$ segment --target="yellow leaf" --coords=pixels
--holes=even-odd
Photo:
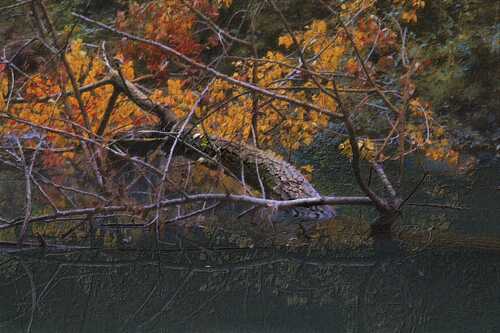
[[[281,46],[283,46],[288,49],[289,48],[290,48],[293,43],[293,40],[291,36],[289,35],[279,36],[278,44]]]
[[[317,33],[325,33],[327,28],[326,22],[322,20],[314,20],[312,24],[311,30]]]
[[[232,3],[233,0],[217,0],[218,5],[220,6],[222,5],[226,7],[230,7]]]
[[[309,174],[312,174],[313,170],[314,172],[314,168],[313,166],[308,164],[309,165],[305,165],[300,168],[302,172]]]
[[[401,16],[401,19],[406,22],[409,23],[415,23],[417,22],[417,18],[416,11],[414,10],[410,10],[408,11],[404,11]]]
[[[347,61],[346,67],[346,71],[351,74],[355,74],[357,72],[358,68],[357,61],[355,60],[357,59],[351,58]]]

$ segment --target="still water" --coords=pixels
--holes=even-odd
[[[393,246],[386,252],[383,245],[379,250],[365,252],[284,250],[259,248],[255,249],[205,249],[194,247],[133,250],[71,250],[43,252],[38,251],[1,255],[0,260],[0,332],[304,332],[500,332],[500,252],[487,250],[441,249],[431,248],[410,253]]]
[[[371,217],[370,210],[341,208],[338,220],[326,225],[312,237],[290,241],[269,242],[270,230],[257,231],[240,222],[199,230],[195,228],[163,229],[159,232],[100,230],[98,234],[60,246],[19,250],[6,243],[0,244],[0,332],[327,332],[437,332],[480,332],[491,333],[500,332],[500,182],[499,163],[477,166],[473,173],[462,173],[429,163],[422,166],[432,171],[411,202],[416,203],[434,203],[436,207],[414,205],[407,207],[392,239],[371,239],[366,228]],[[347,174],[331,156],[317,161],[316,183],[323,193],[353,194],[353,183],[346,177],[331,177],[336,174]],[[421,179],[423,172],[414,165],[405,177],[409,190]],[[230,209],[215,216],[214,221],[229,220],[232,213]]]

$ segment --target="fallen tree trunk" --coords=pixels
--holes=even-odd
[[[337,89],[335,87],[332,97],[339,106],[341,113],[334,112],[324,109],[313,104],[273,92],[252,83],[236,79],[221,72],[215,68],[197,61],[167,45],[116,29],[110,26],[76,13],[71,14],[77,18],[111,32],[128,40],[134,41],[157,48],[163,52],[178,59],[183,63],[193,67],[213,77],[234,85],[247,89],[253,93],[266,96],[327,115],[332,119],[342,120],[348,132],[353,155],[352,162],[353,171],[359,186],[369,199],[374,207],[379,211],[380,215],[378,219],[372,223],[375,227],[389,228],[400,215],[400,209],[406,201],[400,199],[387,178],[381,165],[375,165],[376,172],[383,182],[385,190],[390,193],[390,197],[380,196],[374,192],[361,176],[360,169],[360,152],[358,146],[358,141],[352,121],[350,112],[344,107]],[[132,84],[124,79],[120,72],[119,66],[114,70],[107,60],[115,85],[121,87],[123,92],[144,110],[155,113],[160,119],[168,122],[176,116],[166,107],[158,105],[151,101]],[[281,190],[279,194],[280,198],[284,193],[293,197],[299,196],[308,196],[307,191],[304,187],[294,192],[285,186],[280,186]],[[334,216],[333,210],[329,207],[327,212],[322,212],[311,214],[312,208],[302,214],[293,213],[292,216],[310,216],[314,218],[327,215]],[[271,179],[276,179],[278,184],[294,183],[286,179],[278,179],[276,174],[270,173]],[[299,173],[292,167],[282,163],[283,169],[292,170],[292,174]],[[174,146],[179,142],[180,134],[175,137]],[[240,150],[246,150],[246,146],[240,146]],[[319,194],[310,185],[315,195]],[[289,176],[286,172],[279,175]],[[352,37],[347,33],[348,37],[352,42]],[[185,123],[181,126],[184,130]],[[355,45],[354,50],[358,53]],[[378,87],[374,87],[378,92]],[[167,170],[169,164],[167,161]],[[382,93],[382,97],[386,96]],[[256,169],[258,174],[258,166]]]
[[[243,183],[249,185],[253,188],[262,192],[264,196],[272,199],[285,200],[322,197],[319,193],[303,175],[293,166],[275,154],[244,143],[233,142],[223,139],[206,135],[188,125],[185,133],[181,133],[177,142],[176,152],[184,156],[195,160],[201,157],[205,158],[213,165],[222,167],[231,173]],[[137,88],[135,84],[125,80],[118,70],[111,69],[111,75],[112,81],[116,87],[138,106],[145,111],[153,114],[159,118],[158,128],[164,132],[171,132],[181,120],[166,106],[156,104]],[[335,217],[335,210],[329,205],[306,207],[294,207],[278,210],[272,215],[272,221],[277,222],[286,221],[290,222],[323,221],[329,220]],[[125,139],[141,140],[140,136],[132,134]],[[172,133],[166,140],[170,140],[169,144],[174,141]],[[354,205],[358,201],[353,201]]]

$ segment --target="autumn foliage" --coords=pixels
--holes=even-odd
[[[232,1],[184,0],[162,0],[131,4],[124,10],[118,11],[111,28],[169,46],[203,66],[211,66],[218,74],[212,77],[209,72],[186,63],[154,45],[120,36],[104,43],[94,41],[74,27],[67,26],[62,36],[67,39],[62,50],[47,57],[44,71],[21,74],[6,62],[0,66],[0,109],[2,113],[0,135],[5,141],[17,142],[26,149],[40,151],[42,169],[69,176],[84,175],[86,180],[103,176],[107,180],[100,183],[100,193],[113,193],[124,201],[127,184],[114,184],[116,172],[105,162],[109,145],[125,134],[146,128],[155,129],[159,119],[135,105],[124,93],[114,97],[115,86],[103,83],[111,72],[106,59],[120,59],[119,70],[124,79],[138,84],[151,101],[167,107],[181,119],[189,118],[199,132],[212,136],[255,145],[290,157],[297,150],[314,142],[316,136],[329,127],[336,130],[339,140],[339,151],[354,160],[352,143],[356,142],[360,158],[375,164],[390,160],[402,160],[409,154],[422,153],[433,159],[443,159],[453,164],[458,162],[458,153],[452,149],[446,131],[433,112],[432,106],[416,89],[415,78],[426,70],[426,62],[406,34],[409,25],[416,22],[426,2],[393,0],[391,18],[378,16],[376,1],[351,0],[333,8],[335,2],[319,1],[331,15],[326,18],[312,19],[305,27],[292,27],[281,15],[283,28],[273,47],[262,50],[252,50],[252,17],[239,18],[234,25],[226,18],[234,14]],[[261,94],[233,81],[247,83],[267,91]],[[71,200],[61,198],[61,205],[67,205]],[[60,177],[55,184],[59,186],[66,182]],[[39,189],[49,191],[49,186],[42,185]],[[81,89],[80,97],[74,92]],[[265,10],[277,10],[271,6]]]

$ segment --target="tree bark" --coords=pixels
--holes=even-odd
[[[191,159],[196,160],[202,157],[215,167],[223,167],[226,171],[255,189],[260,189],[260,183],[264,185],[265,194],[270,198],[284,200],[322,197],[319,193],[303,175],[293,166],[272,152],[263,150],[254,146],[230,141],[220,138],[205,135],[190,126],[178,142],[177,153]],[[145,95],[132,83],[123,79],[119,72],[112,68],[111,77],[116,87],[138,106],[142,109],[157,116],[160,120],[159,125],[161,131],[170,132],[180,120],[168,107],[155,103]],[[274,213],[271,219],[275,222],[287,221],[291,222],[322,221],[333,219],[336,211],[329,205],[322,206],[300,207],[287,208]],[[140,137],[134,136],[128,139],[140,140]]]

